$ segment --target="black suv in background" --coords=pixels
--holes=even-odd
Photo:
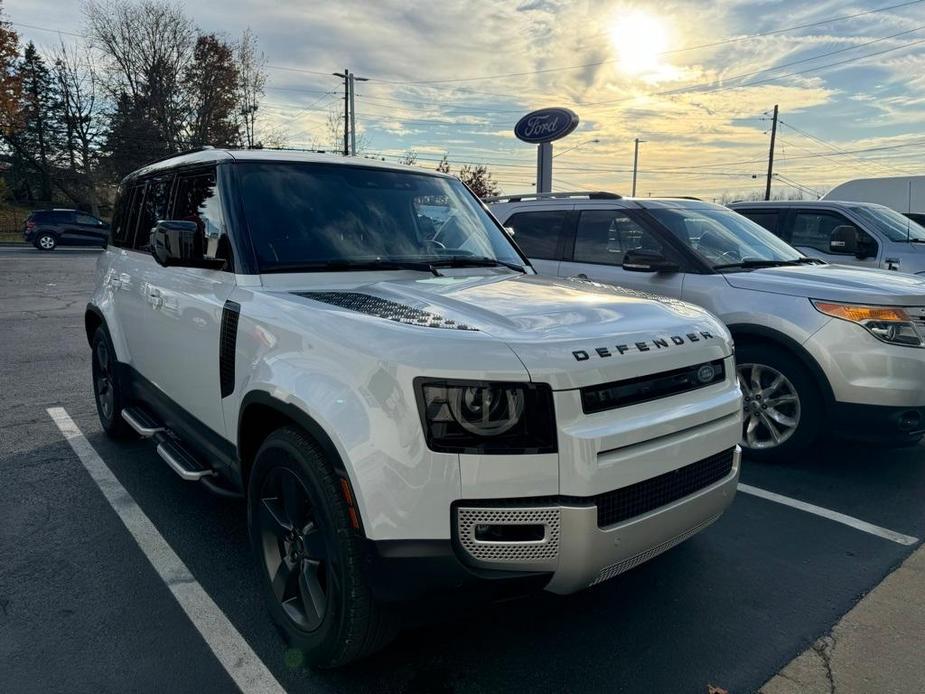
[[[109,224],[89,214],[73,209],[34,210],[26,219],[23,234],[25,241],[32,244],[40,250],[51,251],[59,245],[82,246],[106,246],[109,234]]]

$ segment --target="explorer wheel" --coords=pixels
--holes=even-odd
[[[125,404],[122,385],[116,367],[115,352],[106,329],[102,326],[97,329],[92,342],[92,356],[91,360],[93,387],[98,414],[102,428],[108,436],[114,439],[125,439],[133,437],[134,433],[120,415]]]
[[[259,579],[273,619],[291,645],[303,652],[307,663],[320,667],[335,667],[364,656],[385,645],[395,633],[394,623],[370,594],[364,573],[362,536],[352,526],[347,505],[342,496],[339,482],[317,445],[296,428],[286,426],[270,435],[258,450],[248,486],[248,521],[251,543],[257,559]]]
[[[43,233],[35,240],[35,245],[39,250],[48,251],[54,250],[57,245],[57,241],[54,235],[47,233]]]
[[[818,436],[821,420],[822,401],[817,388],[806,368],[787,352],[776,347],[753,344],[746,344],[737,349],[737,375],[743,394],[743,448],[754,458],[766,459],[781,458],[804,449],[813,443]]]

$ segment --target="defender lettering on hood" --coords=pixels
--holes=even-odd
[[[644,341],[637,341],[631,344],[619,344],[612,346],[595,347],[590,353],[584,350],[576,350],[571,353],[577,361],[586,361],[594,355],[600,358],[607,358],[616,355],[622,355],[629,351],[648,352],[648,351],[666,349],[673,345],[680,346],[691,343],[714,339],[713,335],[706,331],[700,331],[696,333],[692,332],[684,335],[674,335],[667,338],[656,338]]]

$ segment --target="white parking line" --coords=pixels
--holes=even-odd
[[[742,483],[738,483],[738,491],[817,515],[902,545],[910,546],[919,542],[918,538],[900,533],[868,523],[859,519],[834,511]]]
[[[229,675],[243,692],[267,694],[284,693],[283,688],[193,576],[189,570],[127,491],[119,482],[78,428],[64,408],[49,408],[47,411],[111,506]]]

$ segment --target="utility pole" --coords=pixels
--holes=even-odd
[[[349,88],[350,96],[349,100],[350,118],[351,146],[351,154],[355,157],[357,153],[356,138],[356,121],[355,98],[355,82],[360,81],[368,81],[368,78],[357,77],[354,73],[349,73]]]
[[[778,121],[779,107],[775,104],[773,111],[772,125],[770,141],[768,168],[766,184],[765,199],[767,202],[771,197],[771,186],[773,174],[773,167],[775,144]]]
[[[639,144],[647,142],[636,137],[635,141],[634,156],[633,173],[632,192],[631,194],[634,198],[636,194],[637,182],[638,158],[639,152]]]
[[[345,68],[343,73],[331,73],[335,76],[344,80],[344,117],[343,148],[342,152],[343,156],[356,155],[356,149],[355,100],[355,81],[367,81],[367,78],[358,77]]]

